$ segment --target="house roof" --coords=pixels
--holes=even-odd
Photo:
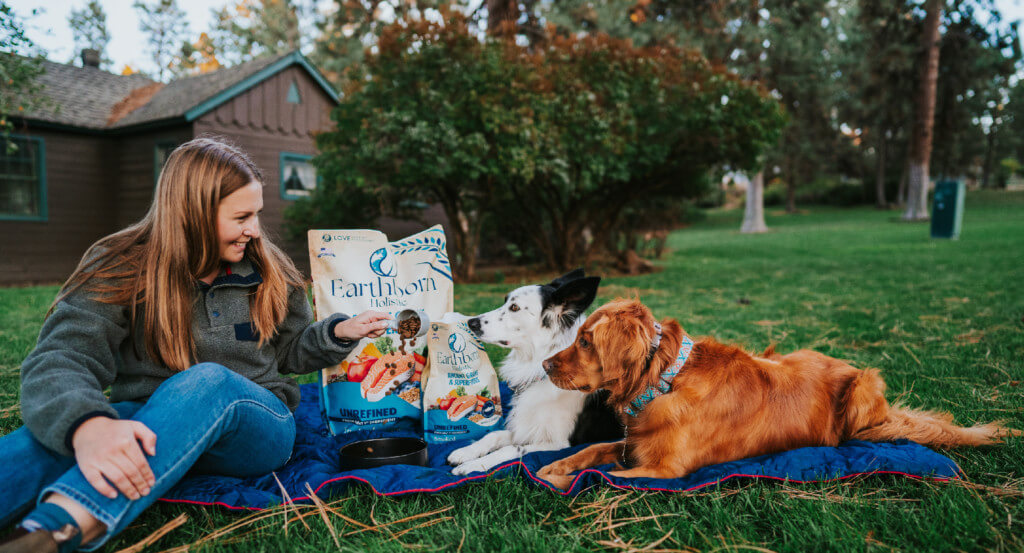
[[[258,58],[235,66],[200,75],[182,78],[163,84],[141,76],[120,76],[94,68],[44,62],[45,73],[39,78],[44,85],[44,93],[54,102],[40,110],[25,114],[25,118],[92,129],[119,129],[170,120],[192,121],[289,66],[298,65],[304,68],[330,98],[337,102],[338,94],[324,78],[298,50],[289,53]]]
[[[153,84],[151,79],[138,75],[125,76],[117,75],[93,67],[79,67],[42,60],[42,66],[44,71],[38,78],[43,87],[42,94],[50,100],[39,107],[26,112],[23,116],[26,118],[92,129],[105,129],[113,107],[135,89]]]

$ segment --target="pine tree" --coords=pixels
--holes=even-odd
[[[0,0],[0,73],[3,77],[4,81],[0,87],[0,147],[10,153],[17,149],[14,144],[8,140],[10,133],[15,129],[10,117],[19,115],[48,103],[42,92],[43,87],[36,78],[44,72],[42,64],[43,54],[25,34],[23,22],[19,19],[5,0]]]
[[[139,14],[140,22],[140,30],[146,35],[150,53],[157,68],[156,80],[162,81],[170,69],[173,61],[176,47],[181,44],[188,32],[188,23],[185,17],[185,13],[177,4],[176,0],[153,0],[150,4],[141,0],[136,0],[133,5]]]
[[[90,0],[83,9],[71,9],[68,21],[71,28],[77,57],[77,53],[84,49],[93,49],[100,53],[100,68],[108,68],[112,62],[105,53],[110,41],[110,37],[107,27],[106,14],[98,0]]]

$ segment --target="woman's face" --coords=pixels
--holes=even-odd
[[[218,236],[220,247],[220,256],[223,261],[230,263],[238,262],[243,258],[246,246],[250,240],[260,236],[259,215],[263,210],[262,187],[257,181],[253,181],[223,198],[219,205],[217,218]]]

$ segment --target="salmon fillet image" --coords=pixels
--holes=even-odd
[[[413,355],[403,355],[396,353],[390,353],[380,358],[371,368],[360,384],[360,391],[363,398],[373,402],[379,401],[394,390],[397,386],[410,379],[414,375],[416,363]]]

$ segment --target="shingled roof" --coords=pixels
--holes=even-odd
[[[125,76],[117,75],[91,67],[81,67],[44,61],[45,73],[39,77],[44,86],[44,94],[52,100],[42,109],[25,114],[24,118],[91,129],[119,129],[164,121],[190,121],[290,65],[297,64],[303,66],[331,98],[337,100],[337,93],[299,51],[259,58],[235,66],[196,76],[177,79],[165,85],[139,75]]]
[[[133,90],[153,84],[151,79],[138,75],[125,76],[117,75],[92,67],[77,67],[72,65],[56,63],[43,60],[42,64],[44,71],[39,77],[39,81],[43,86],[42,94],[50,100],[40,107],[23,114],[25,118],[91,129],[105,129],[113,107]]]

